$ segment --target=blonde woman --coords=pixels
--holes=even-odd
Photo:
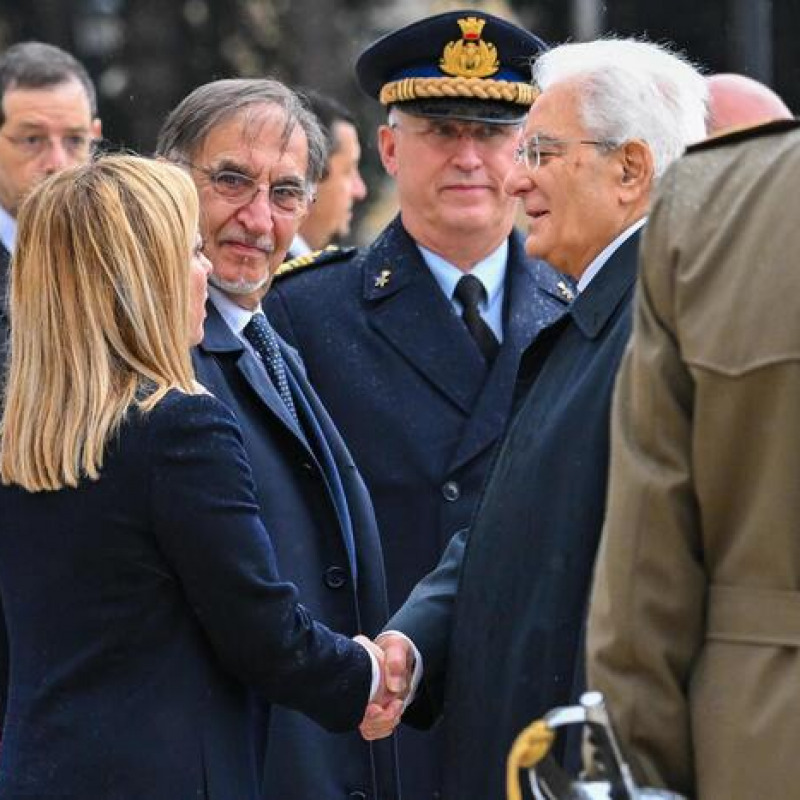
[[[188,348],[201,337],[208,263],[201,252],[197,233],[198,201],[191,181],[178,167],[130,156],[113,156],[50,179],[31,195],[20,212],[17,250],[11,273],[11,354],[0,436],[0,582],[10,649],[9,695],[0,752],[0,798],[59,796],[93,800],[257,799],[256,764],[249,720],[249,690],[304,711],[331,730],[353,728],[361,721],[370,694],[372,663],[364,647],[315,623],[298,601],[294,587],[278,578],[271,542],[258,517],[249,468],[238,429],[229,412],[194,382]]]

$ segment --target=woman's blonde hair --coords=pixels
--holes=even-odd
[[[0,433],[0,478],[30,491],[51,490],[77,485],[82,478],[98,479],[106,448],[132,404],[148,412],[172,387],[191,394],[197,392],[190,360],[189,259],[197,235],[198,201],[192,180],[176,166],[131,155],[112,155],[47,179],[27,198],[20,210],[15,254],[12,260],[10,290],[11,348]]]

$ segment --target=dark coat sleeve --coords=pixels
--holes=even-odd
[[[419,727],[429,727],[438,717],[442,711],[446,678],[449,643],[460,571],[468,536],[468,529],[463,529],[454,535],[436,568],[418,583],[404,604],[387,623],[385,630],[397,630],[408,636],[419,650],[423,660],[424,671],[417,697],[407,710],[404,721]]]
[[[355,728],[363,716],[369,692],[372,665],[363,647],[315,622],[298,600],[296,587],[279,579],[272,542],[259,517],[251,472],[237,424],[228,410],[211,396],[182,397],[178,403],[162,403],[167,409],[154,412],[151,447],[153,462],[151,497],[153,527],[158,543],[180,580],[189,601],[221,662],[229,671],[271,700],[304,712],[331,731]]]
[[[9,325],[7,306],[8,278],[10,255],[4,246],[0,243],[0,393],[2,392],[5,379],[5,373],[8,365]],[[0,732],[4,721],[8,688],[8,647],[6,627],[2,604],[2,598],[0,598]]]
[[[8,690],[8,645],[5,619],[2,607],[2,600],[0,597],[0,731],[1,733],[5,715],[6,705]],[[0,741],[2,735],[0,732]]]

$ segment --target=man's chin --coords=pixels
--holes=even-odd
[[[258,280],[246,280],[242,278],[234,280],[227,280],[212,272],[208,279],[210,284],[226,294],[242,297],[252,295],[261,291],[265,291],[268,286],[272,275],[268,272]]]

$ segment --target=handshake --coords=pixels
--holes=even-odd
[[[399,723],[411,691],[415,664],[414,649],[407,638],[388,631],[376,637],[374,642],[361,635],[353,637],[372,654],[380,668],[380,683],[367,705],[359,730],[364,739],[369,741],[384,738],[390,735]]]

